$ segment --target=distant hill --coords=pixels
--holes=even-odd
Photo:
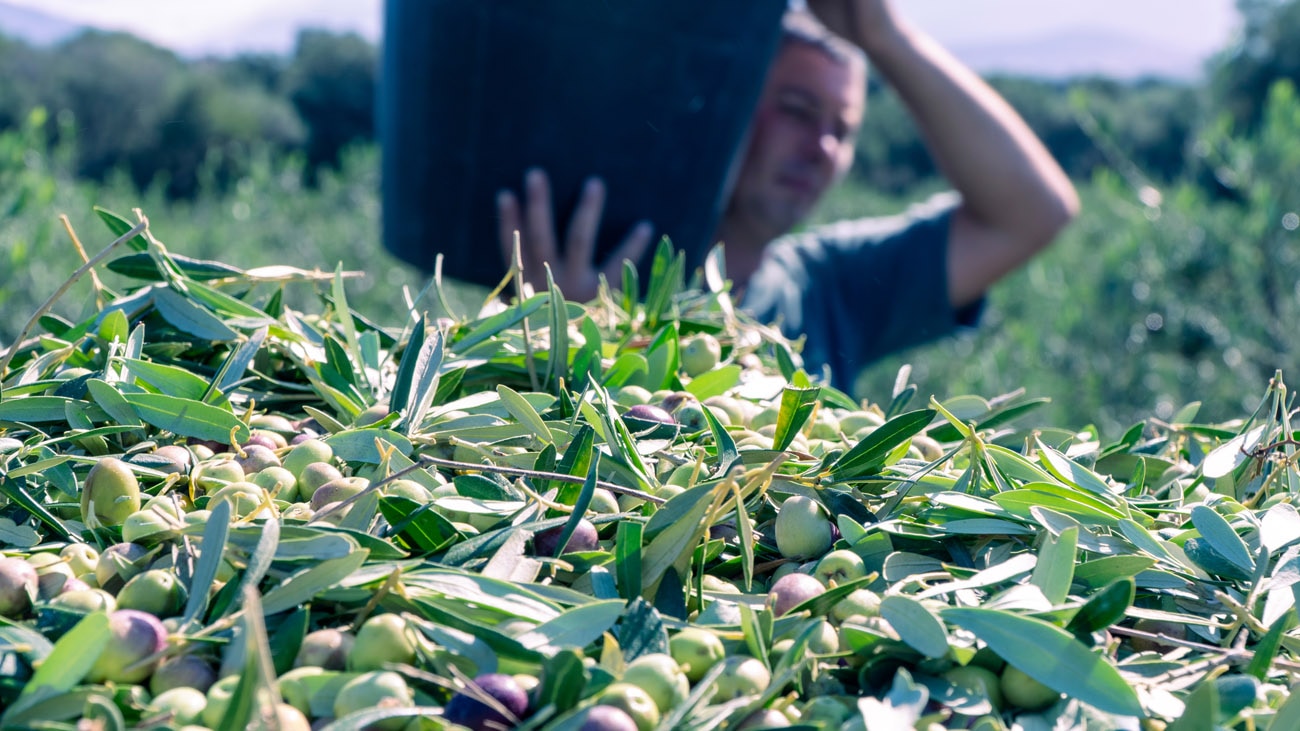
[[[1196,80],[1203,74],[1203,54],[1195,50],[1175,47],[1138,36],[1103,30],[1079,29],[1032,37],[952,45],[952,52],[981,74],[998,72],[1052,78],[1065,78],[1084,75],[1097,75],[1126,80],[1151,76],[1177,80]]]
[[[0,34],[20,39],[35,45],[46,45],[58,42],[83,30],[85,26],[65,19],[28,8],[0,2]]]

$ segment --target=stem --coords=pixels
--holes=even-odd
[[[493,472],[501,474],[559,481],[575,484],[585,483],[584,477],[559,473],[485,464],[477,464],[444,459],[421,455],[417,464],[430,465],[465,471]],[[664,504],[665,499],[639,490],[603,481],[597,480],[595,484],[617,494],[627,495],[657,504]]]
[[[59,218],[65,229],[80,258],[85,265],[89,260],[84,248],[71,224],[70,220],[66,214],[61,214]],[[99,279],[96,272],[92,269],[89,273],[96,293],[96,303],[102,310],[103,304],[101,296],[105,287]]]
[[[28,321],[18,336],[0,361],[0,379],[2,379],[11,361],[24,341],[38,322],[69,289],[87,272],[106,258],[118,246],[147,230],[148,221],[142,221],[130,230],[114,241],[76,270],[71,277],[60,286],[53,295],[40,306]]]
[[[523,317],[521,322],[525,353],[525,360],[532,390],[539,391],[540,389],[531,341],[531,335],[527,316]],[[524,298],[523,294],[524,290],[523,267],[521,251],[521,240],[520,231],[514,231],[513,268],[515,275],[515,284],[518,295],[517,303],[522,312]]]

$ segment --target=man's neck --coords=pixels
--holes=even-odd
[[[733,291],[739,294],[743,293],[750,279],[760,266],[766,246],[772,238],[729,221],[724,220],[713,240],[723,242],[727,269],[726,276],[733,282]]]

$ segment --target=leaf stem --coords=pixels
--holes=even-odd
[[[40,306],[28,321],[14,342],[0,359],[0,380],[2,380],[11,361],[36,324],[73,285],[86,273],[106,258],[116,247],[142,233],[148,228],[148,220],[143,220],[87,261]]]
[[[585,481],[585,477],[566,474],[487,464],[478,464],[432,457],[427,455],[419,457],[419,464],[430,465],[468,471],[492,472],[501,474],[559,481],[568,483],[581,484]],[[603,481],[597,480],[595,484],[616,494],[626,495],[657,504],[663,504],[667,500],[646,492]]]

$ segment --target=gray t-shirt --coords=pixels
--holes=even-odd
[[[946,265],[950,218],[958,198],[944,193],[897,216],[844,221],[781,238],[769,245],[762,263],[751,279],[741,306],[761,322],[778,324],[788,337],[807,336],[802,353],[806,370],[817,375],[829,365],[834,387],[849,392],[859,371],[880,357],[942,336],[977,322],[983,301],[956,311],[949,302]]]

